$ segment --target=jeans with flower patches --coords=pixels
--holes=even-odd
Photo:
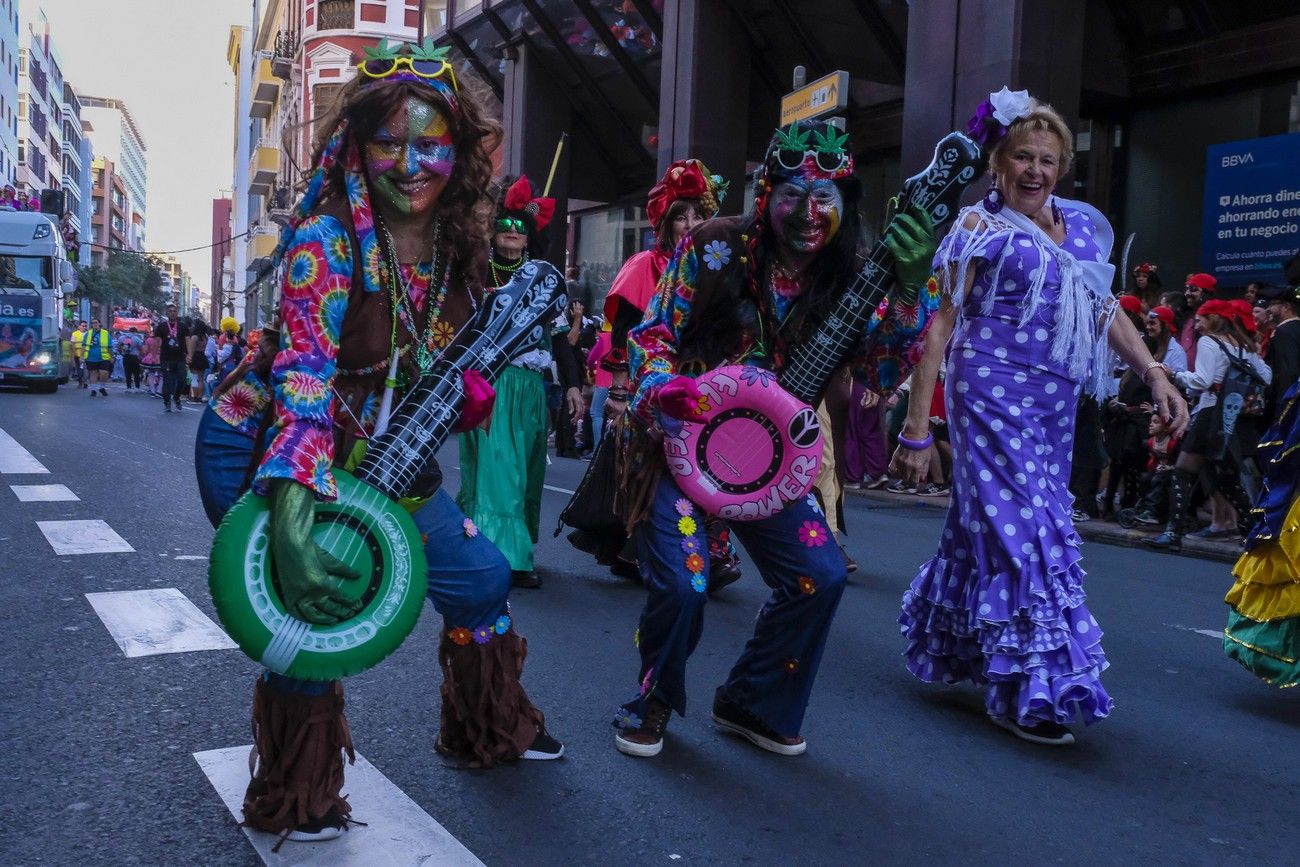
[[[809,497],[766,519],[730,525],[773,592],[758,614],[753,634],[722,688],[723,697],[749,710],[781,736],[798,736],[831,624],[847,578],[844,562],[814,498]],[[648,516],[634,534],[638,564],[650,596],[640,618],[638,637],[641,660],[638,694],[619,709],[614,725],[635,728],[645,719],[645,700],[652,696],[685,715],[685,666],[701,635],[708,577],[708,543],[702,510],[686,499],[673,479],[666,475],[660,482]]]
[[[506,613],[511,582],[510,565],[496,546],[473,526],[446,491],[441,489],[412,516],[423,538],[428,570],[428,596],[450,630],[457,627],[473,630],[481,626],[492,626]],[[243,493],[246,470],[253,456],[254,440],[238,433],[209,408],[204,415],[196,445],[196,469],[201,496],[210,521],[216,526]],[[267,672],[267,679],[278,691],[320,694],[309,682]]]

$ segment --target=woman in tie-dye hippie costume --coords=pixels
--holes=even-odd
[[[628,519],[648,597],[637,632],[640,661],[635,694],[616,710],[616,749],[633,756],[658,755],[671,712],[685,714],[685,666],[701,635],[708,582],[704,513],[685,497],[666,468],[661,436],[685,419],[705,419],[710,411],[692,377],[722,365],[743,364],[750,379],[772,381],[791,351],[828,316],[856,272],[860,230],[860,193],[847,136],[826,123],[808,121],[777,132],[756,179],[754,211],[746,216],[708,220],[680,241],[641,323],[629,334],[629,364],[634,394],[628,412],[634,422],[625,446],[624,469],[628,482]],[[758,615],[754,634],[714,700],[712,717],[721,727],[779,755],[799,755],[807,748],[800,730],[828,632],[846,581],[846,567],[815,498],[810,496],[765,519],[731,524],[773,593]],[[907,362],[938,301],[924,290],[935,240],[927,216],[902,214],[885,231],[902,288],[892,309],[872,324],[882,337],[875,353],[854,358],[850,364],[877,389],[889,389],[903,370],[883,370],[876,362],[887,356]]]
[[[1115,315],[1109,260],[1113,235],[1105,218],[1091,206],[1052,195],[1058,177],[1068,170],[1074,137],[1051,107],[1004,88],[981,107],[968,132],[985,146],[995,181],[984,201],[963,210],[933,260],[943,285],[943,305],[928,336],[924,359],[913,373],[910,409],[893,464],[894,473],[915,481],[928,469],[933,446],[928,431],[928,411],[939,366],[946,361],[945,395],[953,450],[954,493],[936,556],[922,567],[904,596],[899,621],[907,640],[906,667],[926,682],[972,682],[986,689],[986,709],[993,722],[1023,739],[1044,744],[1073,743],[1067,724],[1078,714],[1089,724],[1107,716],[1113,705],[1099,678],[1106,665],[1099,625],[1086,607],[1078,537],[1071,520],[1070,469],[1075,407],[1082,390],[1103,398],[1116,369],[1113,349],[1151,388],[1157,409],[1180,432],[1187,419],[1186,407],[1128,318]]]
[[[396,398],[437,358],[481,301],[490,204],[491,152],[501,135],[474,83],[458,81],[441,48],[381,44],[367,51],[355,78],[340,91],[331,115],[316,122],[319,137],[306,187],[275,254],[280,272],[282,342],[273,366],[271,417],[252,486],[271,500],[271,548],[285,607],[303,621],[334,624],[356,612],[337,590],[347,569],[308,542],[314,502],[336,497],[333,466],[354,466],[363,455],[394,351],[400,361]],[[426,543],[429,597],[443,618],[438,657],[443,673],[441,727],[435,747],[461,766],[485,767],[521,758],[558,759],[564,748],[546,733],[541,714],[519,684],[528,644],[515,630],[509,610],[510,568],[505,559],[443,491],[436,465],[408,494],[428,499],[412,516]],[[343,796],[343,753],[353,756],[340,682],[300,681],[267,672],[257,680],[252,704],[257,765],[245,797],[244,816],[250,826],[296,840],[330,839],[341,834],[351,810]],[[462,418],[485,415],[487,406],[462,407]]]

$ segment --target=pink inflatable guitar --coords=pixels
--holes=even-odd
[[[820,471],[823,437],[813,406],[820,400],[827,382],[868,329],[873,313],[883,304],[894,281],[892,256],[883,243],[877,243],[856,278],[840,297],[836,310],[821,323],[812,338],[799,346],[779,374],[749,366],[723,366],[701,376],[695,382],[717,412],[706,422],[684,422],[678,432],[663,439],[669,469],[685,495],[706,511],[727,520],[755,520],[772,516],[790,502],[807,497]],[[905,182],[898,210],[916,207],[926,210],[938,230],[954,219],[962,192],[983,173],[986,163],[980,147],[964,134],[953,131],[938,143],[931,165]]]

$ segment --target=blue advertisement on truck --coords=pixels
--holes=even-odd
[[[1266,283],[1283,282],[1281,264],[1300,248],[1300,133],[1287,134],[1215,145],[1208,147],[1202,233],[1202,269],[1214,275],[1221,285],[1236,286],[1257,280]]]
[[[50,216],[39,212],[22,212],[0,209],[0,382],[24,384],[35,391],[54,391],[60,382],[66,382],[71,372],[71,359],[67,340],[69,333],[63,319],[64,298],[73,292],[73,271],[68,261],[60,232]]]

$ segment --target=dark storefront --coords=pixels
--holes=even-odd
[[[424,30],[485,80],[499,101],[507,133],[502,169],[544,183],[561,133],[569,135],[551,190],[569,217],[569,231],[552,233],[552,258],[585,264],[597,299],[622,261],[645,244],[648,228],[642,207],[647,190],[672,160],[695,155],[733,182],[727,213],[745,206],[744,180],[778,120],[778,107],[796,65],[806,66],[809,79],[841,68],[850,74],[849,103],[844,113],[867,190],[865,224],[874,232],[901,178],[924,165],[937,138],[964,121],[982,97],[1003,84],[1025,88],[1056,106],[1077,131],[1076,167],[1059,192],[1090,201],[1112,217],[1118,236],[1137,232],[1134,257],[1159,262],[1167,274],[1199,270],[1201,205],[1207,145],[1300,131],[1300,1],[1231,3],[1202,0],[697,0],[424,0]]]

